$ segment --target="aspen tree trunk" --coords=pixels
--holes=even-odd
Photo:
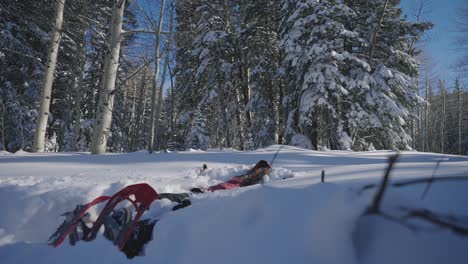
[[[159,150],[160,148],[159,132],[160,122],[159,123],[160,118],[163,99],[163,88],[165,84],[166,72],[166,70],[168,66],[168,56],[166,56],[165,61],[163,65],[162,79],[161,82],[158,95],[158,99],[155,116],[154,125],[154,140],[156,144],[156,149]]]
[[[149,143],[145,140],[145,133],[144,129],[146,128],[147,124],[146,125],[147,120],[149,121],[148,111],[149,111],[148,107],[151,102],[146,97],[145,99],[144,97],[143,102],[142,115],[142,119],[141,123],[142,129],[138,132],[139,134],[138,142],[143,142],[143,148],[147,148],[147,144]],[[145,89],[145,97],[148,94],[148,90],[146,86]],[[147,117],[148,115],[148,119]]]
[[[441,153],[444,153],[445,149],[445,131],[446,113],[446,94],[445,83],[444,85],[443,81],[440,81],[441,92],[442,100],[442,111],[441,130]]]
[[[417,150],[418,148],[418,143],[416,139],[421,136],[420,124],[420,120],[419,121],[418,118],[413,118],[413,127],[414,135],[413,139],[414,145],[413,149]],[[421,107],[419,103],[418,104],[416,109],[419,119],[420,119],[421,115]],[[417,87],[416,91],[419,97],[419,77],[420,76],[416,77],[416,87]]]
[[[61,37],[62,25],[65,0],[56,0],[56,11],[55,22],[52,30],[50,48],[47,61],[47,66],[42,85],[41,101],[35,133],[34,144],[32,150],[34,152],[44,152],[44,146],[45,136],[49,114],[50,105],[52,90],[52,86],[54,79],[57,58]]]
[[[53,152],[57,152],[60,147],[65,145],[65,134],[68,129],[69,129],[70,125],[73,121],[74,107],[73,102],[73,98],[67,98],[65,106],[61,111],[61,115],[63,122],[57,132],[53,132],[56,136],[56,143],[53,148]],[[66,95],[74,92],[74,86],[70,87],[67,87],[65,91]]]
[[[162,78],[160,87],[159,92],[155,122],[155,130],[154,128],[155,133],[154,137],[157,142],[157,150],[160,150],[161,143],[159,139],[160,138],[159,131],[160,124],[159,120],[160,120],[161,111],[163,100],[163,90],[165,83],[166,75],[166,71],[169,66],[169,56],[170,50],[172,43],[173,19],[173,15],[174,11],[172,6],[170,16],[169,33],[168,37],[169,39],[164,50],[165,50],[166,55],[164,63],[163,68]]]
[[[80,72],[78,77],[77,83],[75,87],[76,88],[75,93],[76,91],[75,108],[75,124],[74,128],[73,145],[75,151],[78,151],[78,141],[80,132],[81,118],[81,104],[82,90],[81,92],[83,80],[82,72]]]
[[[230,125],[228,121],[227,113],[227,109],[224,107],[222,107],[223,111],[224,124],[225,132],[225,148],[229,148],[232,147],[230,138],[230,134],[229,125]]]
[[[124,132],[120,135],[119,136],[119,142],[115,142],[113,139],[113,149],[118,146],[118,150],[120,153],[123,149],[123,147],[126,142],[128,147],[128,141],[125,141],[129,138],[124,136],[126,135],[130,135],[128,133],[129,129],[132,125],[131,113],[129,113],[129,107],[130,101],[129,97],[131,96],[130,85],[131,87],[133,83],[131,81],[124,85],[126,86],[123,90],[122,101],[123,109],[117,114],[121,115],[117,118],[119,119],[123,126],[123,122],[125,122],[125,124],[122,129]]]
[[[146,84],[147,68],[146,66],[143,70],[143,74],[139,90],[139,94],[137,106],[136,111],[136,118],[135,116],[136,124],[136,129],[135,129],[132,137],[130,149],[135,151],[135,142],[139,142],[141,135],[141,131],[143,126],[142,123],[144,123],[143,119],[145,106],[144,105],[144,101],[147,93],[146,92]]]
[[[132,144],[133,139],[132,136],[134,135],[134,131],[136,127],[136,121],[135,123],[136,115],[136,109],[137,93],[137,89],[138,83],[135,79],[133,86],[132,97],[132,104],[130,116],[130,121],[126,121],[131,125],[127,126],[127,134],[126,132],[127,137],[126,141],[127,147],[127,151],[131,151],[130,147]]]
[[[459,155],[463,155],[462,141],[463,129],[463,90],[461,86],[459,78],[457,78],[456,81],[456,89],[458,97],[458,153]]]
[[[428,132],[429,128],[428,126],[429,108],[429,103],[428,90],[429,92],[428,76],[426,72],[425,94],[425,98],[426,102],[424,116],[425,114],[424,127],[424,136],[423,149],[423,153],[424,151],[428,152],[429,151],[428,146],[428,138],[429,134]]]
[[[5,143],[5,125],[4,118],[5,110],[5,106],[3,102],[2,98],[0,98],[1,116],[1,128],[0,126],[1,132],[2,144],[3,150],[7,151],[7,149]]]
[[[84,31],[81,45],[82,45],[80,66],[76,74],[77,75],[77,79],[75,83],[75,93],[76,98],[75,105],[75,122],[73,144],[75,150],[78,151],[78,140],[80,131],[81,117],[81,103],[82,95],[83,79],[83,74],[86,62],[86,31]]]
[[[21,149],[24,149],[25,147],[25,139],[24,132],[23,119],[22,115],[19,115],[20,119],[19,123],[20,131],[21,145]]]
[[[418,114],[419,120],[418,124],[419,126],[418,132],[419,136],[419,151],[425,152],[424,151],[424,141],[423,116],[423,110],[421,106],[418,107],[419,112]]]
[[[221,116],[218,116],[218,121],[216,133],[216,141],[218,146],[221,151],[223,147],[222,144],[222,132],[221,123],[222,121]],[[218,110],[220,114],[221,112],[220,106]]]
[[[245,82],[243,86],[244,106],[247,106],[251,98],[250,76],[250,69],[248,66],[245,71]],[[245,112],[246,117],[247,125],[249,132],[252,126],[252,119],[250,110]]]
[[[279,84],[278,94],[279,98],[279,106],[277,111],[278,113],[278,121],[279,127],[278,144],[284,144],[285,131],[286,125],[287,116],[286,112],[287,112],[283,104],[284,96],[284,86],[282,81],[280,81]]]
[[[100,93],[96,121],[93,128],[93,132],[91,150],[92,154],[102,154],[106,152],[107,140],[110,132],[112,119],[112,114],[114,99],[114,95],[112,92],[114,91],[117,72],[119,64],[119,60],[122,29],[123,16],[125,5],[125,0],[114,0],[110,29],[110,34],[108,38],[108,52],[105,59],[104,66],[103,80]]]
[[[462,143],[463,143],[462,137],[463,133],[463,92],[460,88],[459,97],[459,130],[458,132],[459,136],[459,140],[458,141],[459,143],[458,147],[459,151],[459,155],[463,155],[464,154],[463,151]]]
[[[164,14],[165,0],[161,0],[160,14],[158,23],[158,27],[156,33],[155,44],[154,59],[155,63],[154,67],[155,67],[153,75],[152,92],[151,103],[150,124],[148,152],[153,153],[154,148],[155,128],[156,100],[157,86],[157,82],[159,74],[160,62],[160,56],[159,52],[160,38],[162,28],[163,18]]]
[[[171,86],[171,101],[170,120],[170,129],[171,133],[169,137],[169,141],[174,134],[174,108],[175,110],[174,102],[175,104],[174,95],[174,90],[173,79],[173,75],[171,71],[170,65],[168,65],[168,69],[170,78]]]
[[[241,101],[239,91],[236,87],[235,89],[236,103],[236,119],[239,130],[238,129],[239,146],[239,150],[244,150],[244,144],[245,146],[244,138],[245,138],[242,119],[242,110],[240,109]]]

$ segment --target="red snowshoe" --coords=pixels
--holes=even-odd
[[[74,245],[78,240],[91,241],[95,238],[101,226],[105,226],[104,236],[115,243],[114,244],[130,258],[140,254],[143,248],[144,244],[151,240],[152,231],[156,221],[147,220],[139,221],[145,210],[148,210],[152,202],[158,198],[158,194],[150,185],[142,183],[128,186],[123,189],[112,196],[100,196],[89,203],[84,205],[77,205],[74,211],[63,214],[66,218],[54,234],[49,239],[49,245],[57,247],[69,236],[70,244]],[[86,212],[90,207],[108,200],[94,224],[89,219],[89,213]],[[132,205],[126,208],[114,209],[117,205],[124,201],[129,201]],[[137,213],[132,218],[132,208]],[[92,223],[91,227],[87,226]]]

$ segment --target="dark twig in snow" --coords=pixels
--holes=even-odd
[[[465,223],[463,227],[459,220],[452,216],[447,216],[434,213],[427,209],[414,209],[406,208],[402,207],[401,209],[407,212],[406,219],[413,218],[417,218],[422,219],[444,228],[448,229],[457,234],[462,235],[468,235],[468,228]]]
[[[409,223],[408,220],[415,218],[426,221],[442,228],[447,229],[459,235],[466,236],[468,235],[468,223],[463,223],[458,216],[458,218],[451,215],[446,215],[433,212],[427,209],[414,209],[403,207],[399,208],[406,214],[402,217],[397,217],[387,214],[384,212],[380,211],[380,206],[382,202],[383,196],[388,185],[389,177],[394,165],[398,159],[399,153],[390,157],[388,165],[380,187],[375,196],[372,204],[365,213],[365,215],[377,215],[385,219],[404,226],[414,231],[419,228],[417,225]],[[446,180],[468,180],[468,175],[460,176],[455,176],[440,178],[435,178],[435,174],[442,160],[439,160],[434,170],[431,178],[421,179],[417,179],[409,181],[397,183],[394,183],[390,186],[399,187],[413,184],[428,183],[421,198],[424,199],[424,198],[430,188],[432,182]],[[365,186],[361,191],[376,187],[378,186],[375,184]]]
[[[390,184],[390,186],[395,187],[404,187],[410,185],[426,183],[440,181],[438,182],[447,181],[451,181],[468,180],[468,175],[454,175],[450,176],[446,176],[437,178],[422,178],[404,181],[396,182]],[[375,184],[369,184],[362,187],[362,188],[360,192],[361,194],[363,190],[364,191],[368,189],[376,188],[378,186]]]
[[[399,154],[397,152],[397,154],[390,156],[388,166],[379,189],[375,196],[374,200],[372,204],[368,209],[366,213],[369,214],[378,214],[380,211],[380,207],[386,187],[387,188],[389,177],[394,165],[398,159],[399,158]]]

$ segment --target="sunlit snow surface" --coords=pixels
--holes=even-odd
[[[284,146],[278,155],[268,181],[263,184],[231,190],[195,195],[191,196],[192,206],[175,212],[169,211],[174,204],[166,200],[156,201],[146,216],[160,219],[153,232],[154,239],[146,248],[146,256],[129,260],[108,241],[100,236],[93,242],[80,242],[74,248],[65,243],[56,249],[46,246],[47,239],[63,220],[60,214],[73,209],[76,204],[88,202],[100,195],[111,195],[128,184],[147,182],[159,192],[185,192],[192,187],[207,187],[244,173],[260,159],[270,161],[280,146],[273,146],[260,150],[249,152],[211,150],[206,152],[195,151],[148,154],[144,152],[95,156],[88,153],[47,153],[41,154],[0,152],[0,263],[170,263],[198,263],[202,264],[217,263],[266,263],[270,264],[301,263],[466,263],[468,256],[468,236],[461,236],[422,221],[409,220],[408,223],[419,228],[411,229],[404,225],[375,216],[361,217],[374,195],[375,189],[359,192],[364,184],[380,182],[391,151],[365,152],[343,152],[337,151],[319,152]],[[397,188],[389,188],[384,198],[383,211],[398,215],[398,207],[426,208],[435,212],[454,215],[468,222],[468,181],[434,182],[424,200],[420,198],[426,184]],[[393,181],[431,176],[438,160],[443,159],[435,177],[468,175],[468,157],[411,152],[403,152],[391,176]],[[325,170],[325,184],[320,184],[321,170]],[[200,174],[203,163],[208,165],[208,170]]]

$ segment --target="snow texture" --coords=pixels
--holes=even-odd
[[[338,151],[319,152],[284,145],[275,160],[269,181],[262,184],[230,190],[193,195],[191,206],[175,212],[169,211],[174,204],[166,200],[156,201],[144,216],[160,219],[154,230],[154,240],[147,245],[146,256],[133,258],[132,263],[267,263],[272,264],[297,263],[464,263],[468,257],[468,239],[422,221],[410,222],[423,228],[415,230],[377,216],[361,216],[374,197],[375,189],[360,192],[362,185],[380,182],[390,151],[360,152]],[[62,221],[60,214],[73,208],[76,204],[87,202],[100,195],[109,195],[130,184],[146,182],[160,192],[183,192],[192,187],[206,187],[244,173],[261,158],[270,161],[280,147],[276,145],[254,151],[219,151],[215,150],[148,154],[143,152],[94,156],[87,153],[0,153],[0,259],[2,264],[21,263],[129,263],[126,257],[110,242],[100,236],[93,242],[81,242],[73,248],[66,243],[55,249],[46,245],[47,238]],[[383,200],[383,210],[390,214],[397,212],[399,207],[424,208],[440,213],[466,217],[468,213],[467,181],[447,182],[434,182],[425,199],[419,198],[426,185],[415,185],[399,188],[389,188]],[[437,160],[444,158],[436,177],[465,174],[468,166],[468,157],[411,152],[403,152],[391,177],[391,181],[397,181],[431,176]],[[320,183],[321,170],[325,170],[325,183]],[[201,166],[206,163],[209,169],[202,173]]]

